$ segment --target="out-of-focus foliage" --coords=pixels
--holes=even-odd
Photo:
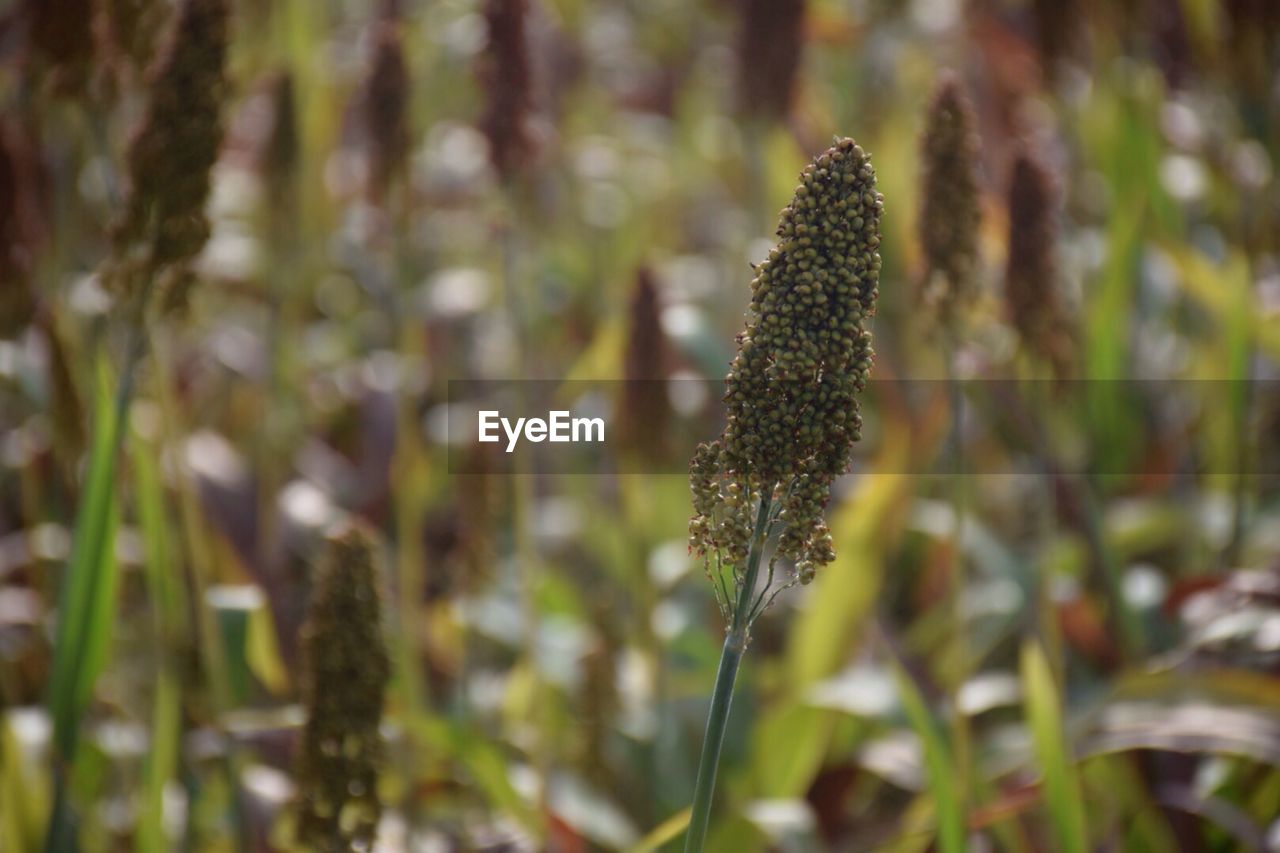
[[[1280,844],[1280,5],[1260,0],[834,2],[545,0],[233,1],[222,138],[209,179],[208,244],[183,267],[184,310],[136,318],[100,274],[141,163],[129,160],[159,82],[177,5],[159,0],[14,0],[0,7],[0,697],[0,851],[40,849],[51,824],[86,850],[291,850],[298,816],[295,749],[305,728],[302,633],[326,536],[353,520],[378,540],[380,589],[390,677],[379,732],[377,849],[660,849],[679,842],[724,624],[685,538],[692,509],[678,424],[715,436],[713,408],[772,230],[805,162],[850,135],[871,155],[884,204],[875,351],[860,446],[825,515],[837,557],[806,586],[789,590],[757,621],[732,710],[708,846],[715,850],[1261,850]],[[450,446],[451,418],[471,416],[449,380],[566,381],[564,406],[630,418],[627,460],[582,473],[512,467],[497,445]],[[920,226],[926,169],[919,156],[931,92],[946,72],[974,106],[976,238],[957,335],[938,335]],[[1051,192],[1010,192],[1022,156],[1033,159]],[[659,402],[620,379],[673,380]],[[128,374],[133,398],[117,424],[112,389]],[[204,232],[203,219],[187,210],[168,238]],[[1018,319],[1051,305],[1051,333]]]

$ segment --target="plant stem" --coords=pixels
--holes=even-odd
[[[708,716],[699,766],[690,822],[685,845],[685,853],[697,853],[703,849],[708,826],[719,760],[729,713],[733,691],[743,651],[740,640],[732,631],[726,637],[720,661]]]
[[[1236,468],[1234,473],[1231,531],[1222,556],[1222,568],[1226,571],[1237,569],[1245,539],[1247,507],[1250,496],[1249,492],[1251,455],[1250,450],[1250,425],[1255,402],[1253,366],[1254,356],[1252,345],[1247,343],[1238,370],[1239,378],[1230,381],[1242,386],[1240,392],[1229,395],[1232,405]]]
[[[763,491],[747,559],[747,565],[723,648],[709,711],[695,788],[691,817],[685,845],[685,853],[699,853],[703,848],[708,827],[719,761],[737,674],[749,637],[751,602],[767,537],[772,506],[772,486]]]
[[[968,626],[964,599],[965,587],[965,566],[964,525],[966,510],[966,473],[963,455],[963,415],[964,397],[955,361],[959,349],[954,317],[948,322],[944,354],[951,417],[950,432],[951,455],[950,492],[952,519],[948,592],[951,613],[955,626],[952,642],[956,662],[952,687],[953,710],[952,733],[955,745],[955,758],[962,809],[967,811],[971,793],[971,742],[969,722],[960,706],[959,696],[969,675],[971,665],[966,631]]]
[[[549,832],[550,798],[550,777],[553,760],[548,707],[544,697],[544,680],[539,669],[538,650],[540,631],[538,610],[542,571],[537,545],[531,540],[529,520],[536,501],[535,474],[531,459],[518,453],[513,460],[511,497],[515,555],[519,582],[523,664],[529,672],[532,734],[530,751],[536,782],[535,800],[539,837],[544,840]],[[517,363],[528,365],[533,352],[529,343],[529,333],[533,320],[519,284],[522,248],[519,229],[532,225],[532,217],[516,184],[506,184],[507,208],[500,223],[501,273],[504,310],[514,337]],[[518,396],[519,403],[526,411],[530,406],[529,391],[521,384]]]
[[[100,469],[102,483],[116,479],[135,383],[136,369],[146,351],[145,310],[154,279],[150,274],[135,294],[128,315],[131,321],[125,354],[109,423],[95,422],[94,432],[103,431],[109,438],[102,444],[94,436],[84,494],[76,513],[74,532],[77,546],[97,553],[92,563],[83,562],[73,554],[61,580],[58,629],[54,646],[50,707],[54,725],[53,803],[43,849],[49,853],[77,847],[78,823],[72,810],[69,785],[78,754],[80,718],[91,697],[97,673],[85,675],[90,644],[103,638],[91,638],[86,631],[73,636],[66,627],[86,615],[75,611],[68,590],[76,583],[86,583],[89,589],[83,601],[91,602],[103,593],[104,573],[116,571],[108,565],[114,545],[115,510],[108,505],[94,505],[91,496],[100,486],[94,482]],[[75,685],[71,700],[63,701],[57,698],[63,683]],[[87,580],[72,576],[76,571],[86,571]],[[96,456],[105,452],[106,460],[100,464]],[[91,537],[90,544],[82,544],[85,537]]]

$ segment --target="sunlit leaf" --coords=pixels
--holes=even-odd
[[[831,522],[837,559],[818,573],[807,596],[806,605],[796,617],[789,634],[787,660],[791,684],[798,690],[837,672],[850,652],[851,640],[858,635],[875,602],[882,583],[882,554],[902,517],[911,482],[902,463],[906,452],[905,436],[886,437],[886,445],[874,470],[861,476],[854,491],[832,513]]]
[[[1051,815],[1055,829],[1055,848],[1072,853],[1084,853],[1089,849],[1084,807],[1073,755],[1064,732],[1060,699],[1053,674],[1039,644],[1029,640],[1023,645],[1021,656],[1023,690],[1036,758],[1043,777],[1045,805]]]
[[[966,849],[966,821],[963,809],[957,768],[943,728],[935,718],[910,676],[898,665],[894,671],[903,708],[908,720],[922,743],[925,762],[929,780],[929,795],[935,804],[938,844],[943,853],[963,853]]]
[[[691,816],[691,809],[687,808],[676,813],[662,822],[647,834],[638,842],[628,849],[628,853],[652,853],[682,835],[687,827]]]

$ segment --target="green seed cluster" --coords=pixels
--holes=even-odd
[[[191,279],[189,265],[208,240],[210,227],[204,211],[210,188],[210,171],[215,164],[223,135],[222,110],[227,90],[225,67],[228,39],[228,10],[226,0],[185,0],[178,6],[169,39],[149,73],[151,96],[146,115],[126,155],[131,189],[126,207],[112,234],[115,250],[110,280],[129,287],[151,275],[161,275],[170,300],[179,301]]]
[[[368,533],[351,527],[329,540],[320,564],[302,635],[304,668],[302,698],[308,714],[297,759],[298,799],[298,840],[309,850],[345,850],[372,843],[381,811],[376,786],[384,749],[379,727],[390,666],[381,624],[381,605],[372,539]]]
[[[881,261],[878,252],[882,203],[868,155],[850,139],[840,140],[806,168],[791,205],[783,210],[777,233],[779,241],[756,271],[747,323],[726,381],[727,424],[719,440],[699,447],[691,463],[691,488],[695,513],[691,523],[691,550],[705,557],[712,554],[738,568],[745,560],[761,498],[779,501],[777,554],[794,562],[799,580],[808,582],[816,568],[835,557],[823,516],[832,480],[848,468],[853,442],[859,438],[861,425],[857,395],[866,384],[873,357],[866,321],[874,312]]]
[[[970,296],[976,264],[980,210],[975,170],[978,154],[972,107],[954,75],[947,74],[939,80],[927,114],[926,127],[922,140],[923,192],[919,225],[920,237],[926,261],[925,296],[943,322],[949,322],[956,310]]]

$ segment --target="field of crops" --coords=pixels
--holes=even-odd
[[[1280,3],[1257,0],[0,0],[0,851],[442,851],[1280,851]]]

